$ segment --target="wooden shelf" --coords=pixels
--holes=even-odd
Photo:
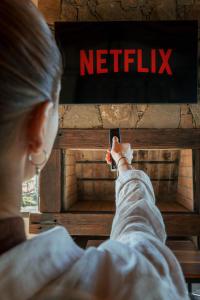
[[[70,212],[115,212],[115,203],[112,201],[86,201],[82,200],[77,202],[67,210]],[[161,212],[190,212],[190,211],[179,203],[177,202],[160,202],[162,201],[156,203]]]

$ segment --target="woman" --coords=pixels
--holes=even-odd
[[[163,299],[167,300],[184,299],[189,299],[181,269],[176,259],[170,250],[165,246],[166,236],[163,220],[159,211],[155,204],[154,192],[149,178],[144,172],[133,169],[130,164],[132,157],[131,147],[124,149],[128,145],[119,144],[117,138],[114,138],[111,154],[118,166],[119,176],[116,182],[116,212],[112,226],[110,239],[97,248],[91,247],[85,251],[77,246],[63,227],[57,227],[30,240],[26,241],[23,221],[20,215],[21,193],[22,182],[32,177],[42,169],[49,157],[58,127],[58,102],[62,69],[62,63],[60,55],[50,31],[42,16],[29,0],[0,0],[0,149],[0,277],[0,298],[4,300],[9,299],[42,299],[115,299]],[[110,163],[110,151],[105,159]]]

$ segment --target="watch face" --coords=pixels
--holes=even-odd
[[[90,103],[164,103],[197,103],[198,52],[198,26],[197,21],[148,21],[140,22],[132,21],[114,22],[56,22],[55,27],[56,40],[63,56],[64,68],[64,72],[62,80],[61,103],[81,104]]]

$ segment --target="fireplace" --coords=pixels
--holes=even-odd
[[[67,150],[64,154],[65,167],[64,178],[64,194],[63,211],[86,211],[90,212],[107,211],[115,211],[115,186],[116,172],[111,172],[109,167],[105,161],[105,156],[106,150],[93,149],[87,150],[75,149],[77,150]],[[132,164],[136,169],[142,170],[150,176],[154,190],[158,207],[163,211],[181,212],[194,211],[193,167],[192,149],[135,149],[134,152]]]
[[[111,172],[105,161],[105,154],[108,147],[109,135],[109,129],[61,129],[58,133],[51,156],[40,177],[40,202],[39,207],[40,213],[30,213],[30,233],[39,233],[59,224],[65,226],[72,236],[99,237],[109,237],[113,218],[115,211],[115,185],[116,173]],[[170,238],[177,237],[183,237],[200,236],[200,183],[200,129],[121,129],[122,142],[130,142],[134,150],[134,157],[132,163],[135,168],[143,170],[150,176],[154,189],[158,206],[161,210],[166,227],[167,234]]]

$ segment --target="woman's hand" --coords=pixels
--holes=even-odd
[[[105,158],[108,164],[111,164],[111,155],[112,157],[116,163],[117,165],[119,160],[122,157],[126,157],[127,163],[130,164],[131,164],[133,156],[133,149],[131,149],[131,145],[128,143],[119,143],[118,139],[117,137],[113,137],[112,149],[111,150],[107,150],[106,158]]]

